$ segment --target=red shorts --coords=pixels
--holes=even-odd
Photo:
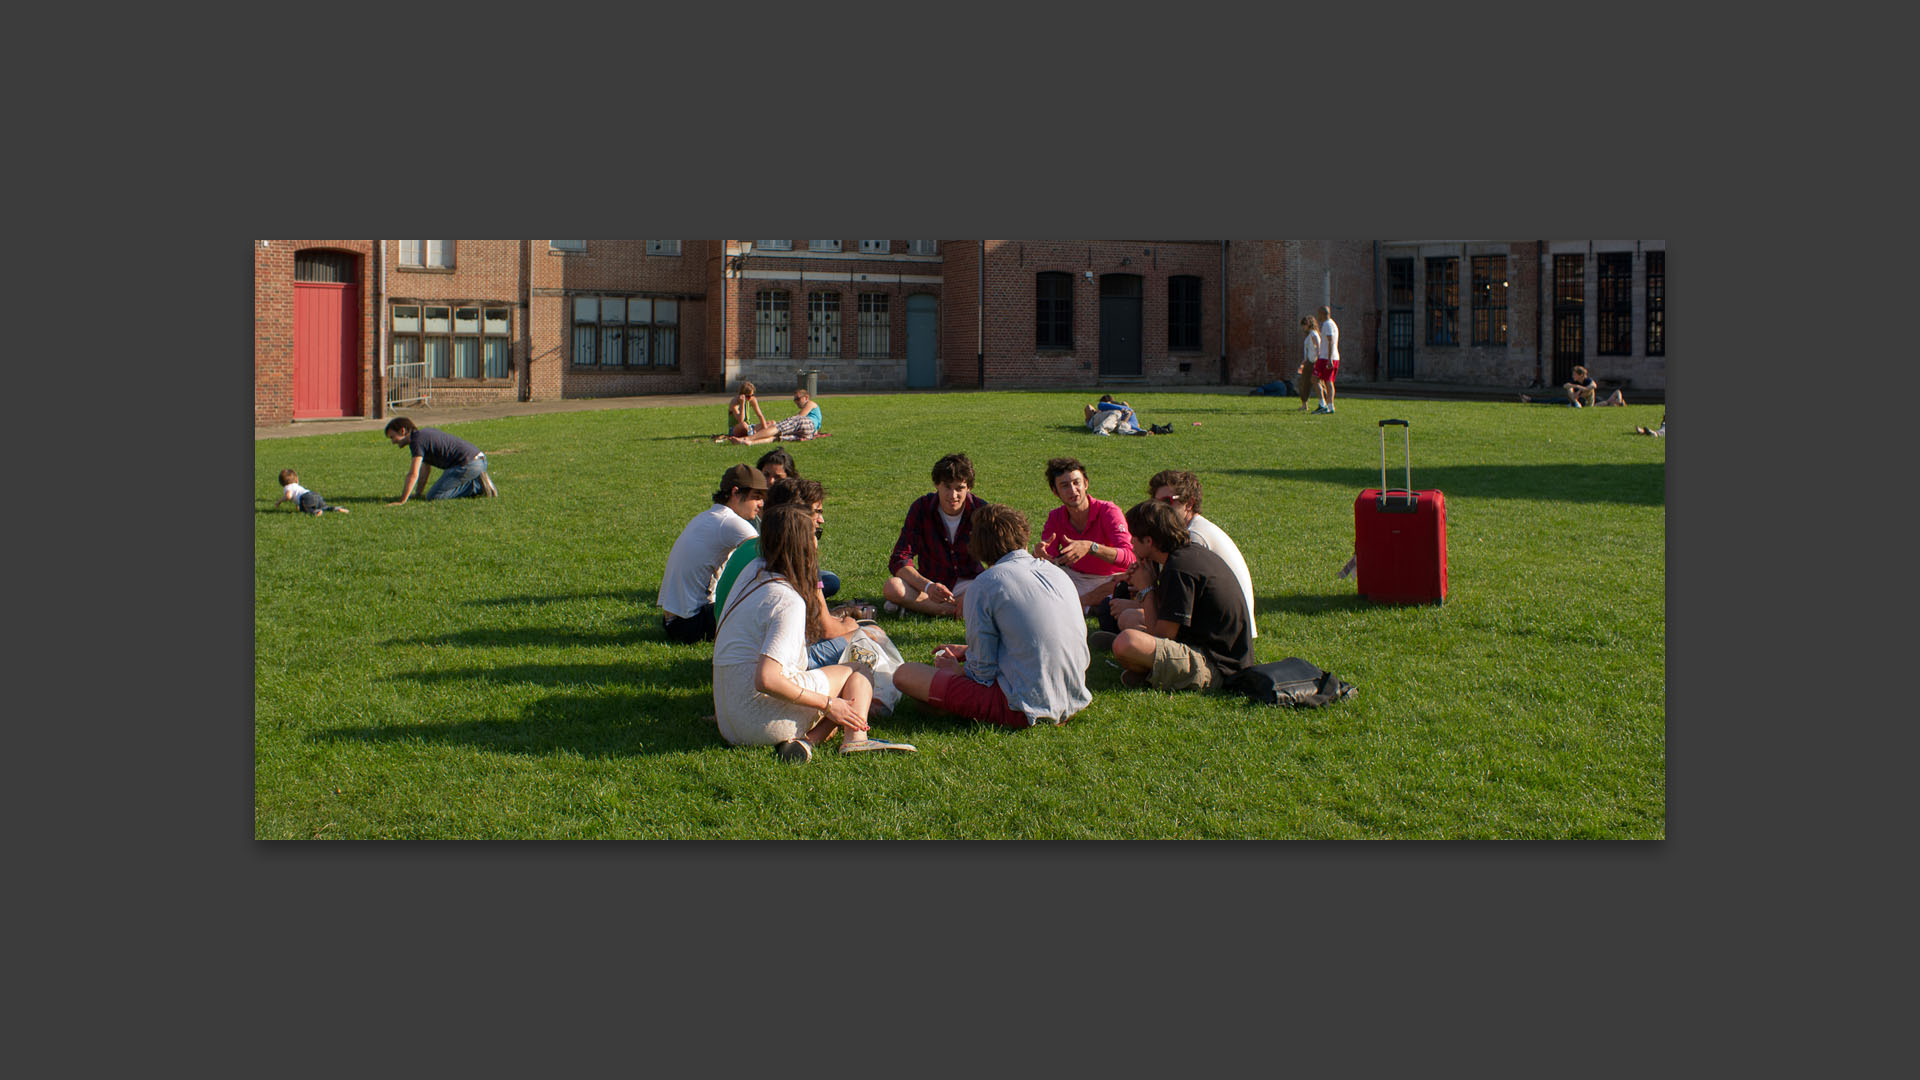
[[[1331,383],[1335,381],[1339,365],[1338,361],[1331,361],[1323,359],[1316,359],[1314,366],[1314,374],[1317,379]]]
[[[940,669],[935,672],[929,688],[929,704],[946,711],[969,719],[1014,728],[1025,728],[1031,725],[1026,715],[1009,707],[1002,691],[997,685],[984,685],[956,670]]]

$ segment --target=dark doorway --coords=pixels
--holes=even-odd
[[[1137,376],[1142,374],[1143,285],[1141,276],[1129,274],[1107,274],[1100,278],[1100,376]]]

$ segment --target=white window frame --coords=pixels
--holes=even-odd
[[[919,255],[938,255],[938,240],[909,240],[909,253]]]
[[[809,240],[809,250],[817,252],[841,252],[842,240]]]
[[[792,240],[759,240],[754,242],[757,250],[768,251],[787,251],[792,249]]]
[[[454,269],[456,240],[400,240],[398,246],[398,266],[419,269]]]
[[[860,253],[886,254],[890,252],[891,240],[860,240]]]
[[[677,256],[682,254],[682,240],[647,240],[646,253],[650,255]]]

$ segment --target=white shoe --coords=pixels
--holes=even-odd
[[[489,474],[483,473],[481,477],[486,497],[498,497],[498,492]]]
[[[902,613],[903,609],[898,605],[891,601],[885,601],[882,608],[883,612],[892,615],[897,615]]]
[[[848,740],[844,736],[837,751],[841,754],[888,751],[895,752],[916,752],[916,746],[901,742],[892,742],[864,736],[853,740]]]

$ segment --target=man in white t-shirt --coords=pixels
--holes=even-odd
[[[1189,534],[1189,543],[1212,550],[1228,565],[1245,599],[1250,637],[1258,637],[1253,593],[1248,566],[1236,543],[1216,524],[1201,516],[1202,488],[1197,475],[1190,471],[1168,469],[1155,474],[1148,482],[1148,493],[1154,500],[1168,503],[1176,509]],[[1130,609],[1150,614],[1151,586],[1145,594],[1113,602],[1114,617],[1122,629],[1140,624],[1132,619],[1120,620],[1121,612]],[[1153,622],[1143,614],[1141,618],[1150,626]]]
[[[1315,365],[1315,373],[1321,404],[1316,413],[1335,413],[1336,380],[1340,359],[1338,344],[1339,329],[1331,316],[1330,307],[1322,305],[1316,314],[1319,320],[1319,356]]]
[[[658,599],[667,639],[681,643],[714,639],[714,590],[722,568],[737,545],[757,535],[752,524],[766,498],[768,483],[758,468],[741,463],[726,470],[711,507],[693,518],[678,537],[667,559]]]
[[[961,596],[984,568],[969,551],[972,513],[986,504],[973,493],[974,469],[965,453],[953,453],[940,458],[931,469],[935,490],[911,504],[889,560],[890,576],[882,589],[888,613],[909,610],[928,615],[962,617]]]

